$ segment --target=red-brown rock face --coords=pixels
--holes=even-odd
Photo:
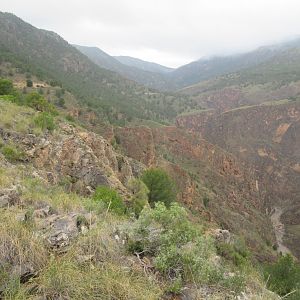
[[[265,205],[269,212],[274,207],[280,208],[283,212],[281,218],[285,226],[286,233],[284,237],[284,242],[292,251],[296,256],[300,257],[300,234],[296,228],[300,225],[298,216],[300,207],[300,170],[299,166],[300,158],[300,102],[291,102],[274,105],[264,105],[237,109],[219,114],[204,116],[201,114],[177,118],[177,125],[186,129],[237,156],[243,161],[254,168],[258,187],[266,186]]]
[[[156,161],[155,152],[155,148],[152,131],[146,127],[136,127],[132,128],[116,128],[114,132],[115,132],[115,137],[118,143],[120,143],[128,156],[134,158],[149,167],[155,165]]]

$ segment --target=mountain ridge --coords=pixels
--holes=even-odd
[[[129,56],[125,56],[119,55],[121,56],[112,56],[122,63],[129,66],[133,66],[140,69],[151,72],[156,73],[168,73],[174,71],[174,68],[167,67],[157,63],[143,60],[141,59]]]
[[[119,65],[119,68],[110,67],[111,70],[118,72],[123,76],[131,79],[147,86],[163,91],[173,91],[187,88],[191,85],[199,84],[204,81],[212,79],[229,74],[253,68],[267,62],[289,50],[300,47],[300,39],[298,38],[293,40],[272,45],[263,46],[249,52],[223,56],[214,56],[207,58],[201,58],[198,60],[168,71],[159,73],[153,69],[145,68],[144,63],[150,63],[135,58],[129,57],[119,56],[119,62],[123,63],[128,66],[135,69],[125,69]],[[100,66],[105,66],[105,63],[99,59],[101,55],[97,58],[96,54],[87,53],[89,47],[82,47],[82,52],[88,55],[88,57]],[[118,60],[118,57],[110,57]],[[103,51],[99,49],[99,54]],[[147,71],[142,74],[141,71]]]

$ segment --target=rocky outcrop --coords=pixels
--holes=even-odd
[[[74,213],[70,213],[66,215],[53,215],[46,218],[43,223],[43,227],[46,231],[45,235],[45,240],[50,249],[54,251],[63,251],[70,245],[71,241],[77,237],[79,233],[79,229],[77,226],[77,220],[78,214]]]
[[[212,236],[215,238],[216,242],[221,243],[225,243],[229,244],[231,242],[232,238],[231,233],[227,230],[220,229],[216,229],[212,232]]]
[[[57,183],[65,179],[69,181],[72,185],[73,190],[85,194],[91,193],[97,186],[102,185],[111,186],[127,199],[130,195],[128,191],[126,185],[130,179],[140,174],[144,168],[143,164],[132,159],[117,153],[111,145],[102,137],[92,132],[85,131],[66,124],[60,124],[60,127],[55,134],[49,134],[42,136],[37,136],[32,134],[22,135],[16,133],[2,132],[2,136],[5,141],[12,141],[16,143],[26,151],[27,158],[39,171],[44,178],[53,183]]]

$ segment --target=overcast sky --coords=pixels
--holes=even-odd
[[[37,27],[55,31],[68,41],[80,45],[97,46],[112,55],[128,55],[174,67],[190,62],[204,56],[218,55],[241,52],[253,49],[259,46],[277,42],[300,35],[300,0],[294,0],[42,0],[0,0],[0,10],[14,13],[26,21]]]

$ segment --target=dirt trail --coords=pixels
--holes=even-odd
[[[271,215],[271,221],[273,225],[274,231],[275,229],[275,234],[278,246],[278,252],[282,252],[284,254],[291,253],[291,252],[287,247],[283,245],[283,239],[285,232],[285,228],[283,222],[282,224],[280,219],[283,212],[283,211],[281,208],[277,207],[275,207],[272,212]]]

